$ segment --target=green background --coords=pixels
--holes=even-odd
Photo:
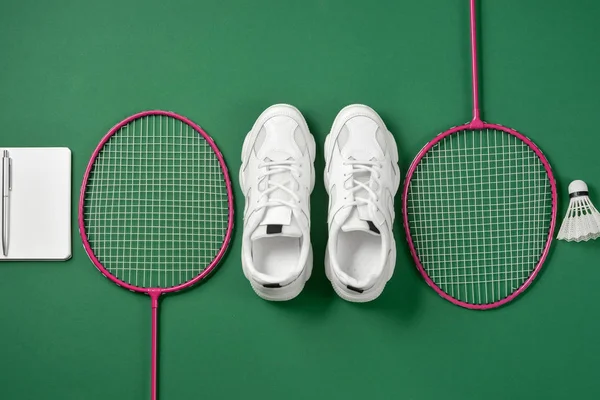
[[[76,208],[80,182],[89,157],[104,133],[126,116],[142,110],[158,108],[175,111],[196,121],[214,137],[225,156],[234,180],[237,213],[235,234],[228,254],[217,273],[206,284],[162,300],[160,318],[160,393],[162,399],[464,399],[599,399],[600,322],[597,317],[600,243],[554,243],[543,273],[524,295],[506,307],[486,312],[463,310],[439,298],[420,278],[407,251],[399,217],[395,225],[399,251],[395,275],[380,298],[369,304],[350,304],[336,297],[325,276],[322,263],[326,239],[326,197],[322,180],[324,138],[338,110],[356,101],[378,110],[399,144],[403,174],[415,154],[434,134],[471,119],[467,0],[325,1],[162,1],[152,0],[54,1],[13,0],[0,2],[0,146],[69,146],[73,153],[73,259],[56,263],[4,262],[0,267],[0,398],[8,400],[45,399],[149,399],[150,300],[145,296],[133,294],[103,279],[88,259],[77,235]],[[567,207],[567,184],[575,178],[588,181],[592,199],[600,202],[598,111],[600,107],[600,1],[500,0],[482,2],[480,28],[483,119],[514,127],[533,138],[549,158],[558,181],[560,221]],[[316,263],[313,276],[298,299],[278,305],[258,299],[243,276],[240,263],[243,200],[236,178],[243,138],[261,111],[278,101],[294,104],[303,112],[317,140],[317,184],[312,199],[312,239]]]

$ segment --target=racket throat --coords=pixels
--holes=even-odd
[[[154,309],[158,308],[158,300],[161,294],[161,291],[159,290],[150,290],[147,294],[150,296],[151,300],[151,308]]]
[[[479,114],[479,109],[475,107],[473,111],[474,117],[470,124],[469,123],[468,129],[473,130],[479,130],[483,129],[484,124],[482,120],[480,119]]]

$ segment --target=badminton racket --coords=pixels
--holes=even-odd
[[[223,256],[230,240],[233,226],[233,205],[231,184],[223,157],[213,140],[197,125],[188,119],[171,112],[159,111],[147,111],[129,117],[112,128],[102,140],[94,152],[85,172],[79,201],[79,228],[86,252],[99,271],[116,284],[132,291],[147,294],[151,300],[151,400],[157,398],[157,347],[158,301],[160,296],[187,288],[205,279]]]
[[[473,309],[487,309],[500,306],[512,300],[526,289],[536,277],[549,251],[556,220],[557,204],[556,185],[549,163],[538,147],[529,139],[517,131],[500,125],[483,122],[480,118],[478,84],[475,0],[470,0],[470,23],[472,67],[473,120],[468,123],[445,131],[426,144],[413,161],[407,173],[403,189],[403,204],[404,226],[411,253],[418,269],[426,281],[439,295],[457,305]]]

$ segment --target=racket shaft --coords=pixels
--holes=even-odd
[[[479,103],[478,86],[478,71],[477,48],[477,42],[476,38],[477,36],[476,23],[475,4],[475,0],[471,0],[470,5],[470,21],[471,37],[472,73],[473,117],[473,121],[477,126],[472,127],[475,129],[480,129],[481,122],[480,117]]]

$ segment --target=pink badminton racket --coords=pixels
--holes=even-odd
[[[439,295],[457,305],[473,309],[487,309],[500,306],[512,300],[526,289],[537,275],[549,251],[556,220],[557,206],[556,184],[548,161],[536,145],[521,133],[501,125],[485,123],[479,117],[475,0],[470,0],[472,62],[473,119],[469,123],[452,128],[438,135],[419,152],[408,171],[403,190],[404,227],[413,259],[425,280]]]
[[[129,117],[112,128],[96,148],[86,169],[81,190],[79,208],[79,228],[86,252],[100,272],[119,286],[149,295],[151,299],[152,318],[151,345],[151,400],[157,397],[157,346],[158,300],[161,295],[185,289],[205,279],[223,256],[230,241],[233,225],[233,198],[231,184],[223,157],[213,140],[197,125],[188,119],[171,112],[159,111],[147,111]]]

